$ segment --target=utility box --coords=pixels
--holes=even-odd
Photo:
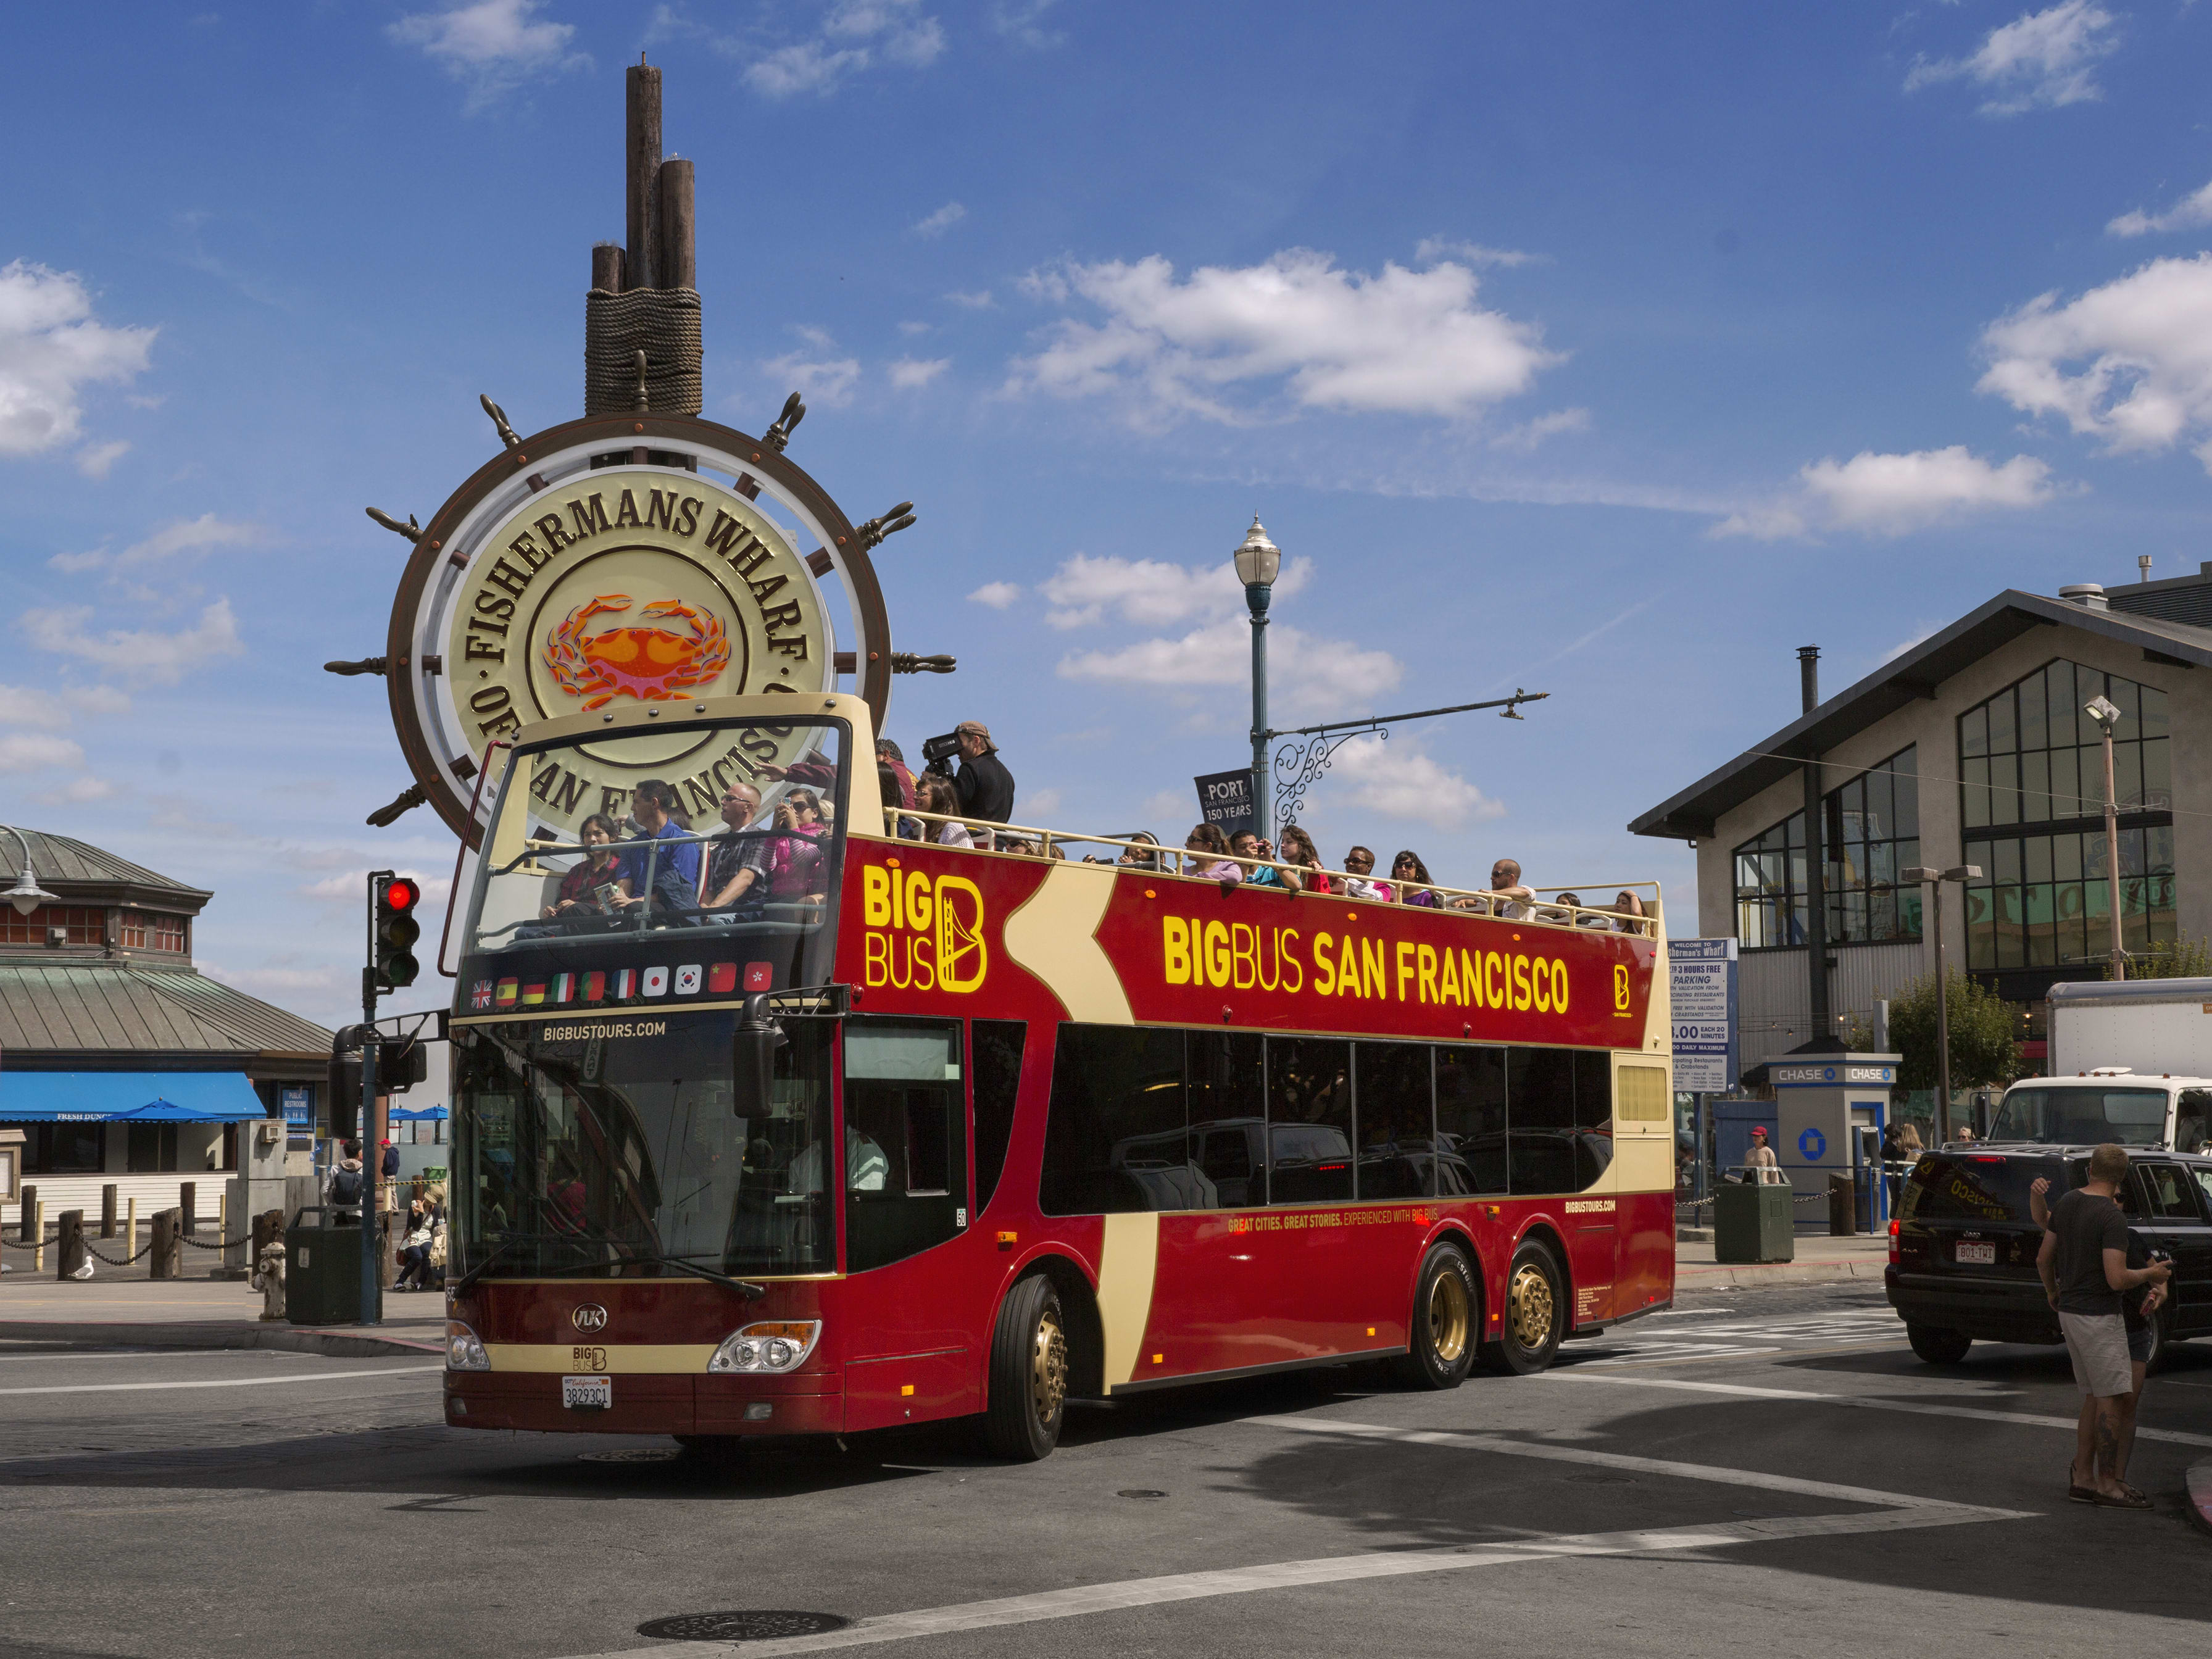
[[[361,1293],[361,1251],[366,1233],[359,1225],[338,1227],[327,1224],[333,1212],[317,1205],[298,1210],[285,1233],[286,1266],[286,1316],[294,1324],[320,1325],[358,1322]],[[307,1224],[304,1218],[310,1214],[318,1216],[318,1224]]]
[[[1723,1183],[1715,1192],[1714,1243],[1716,1261],[1723,1263],[1788,1262],[1794,1259],[1793,1188],[1783,1184],[1743,1185]]]
[[[1854,1188],[1856,1223],[1862,1231],[1879,1231],[1887,1224],[1887,1197],[1878,1158],[1880,1140],[1887,1121],[1890,1092],[1897,1082],[1898,1054],[1835,1053],[1818,1055],[1793,1054],[1771,1060],[1767,1069],[1775,1091],[1778,1128],[1774,1150],[1782,1174],[1799,1194],[1807,1196],[1806,1221],[1817,1231],[1824,1219],[1814,1211],[1813,1202],[1826,1202],[1832,1176],[1844,1176]]]

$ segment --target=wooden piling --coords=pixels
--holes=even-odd
[[[622,245],[611,242],[601,242],[594,245],[592,252],[592,289],[617,295],[624,290],[625,250]]]
[[[657,181],[662,161],[661,70],[642,63],[626,69],[626,290],[658,287],[656,261],[659,240]]]
[[[661,162],[658,170],[659,256],[656,264],[657,285],[665,289],[696,289],[695,225],[695,180],[693,162],[684,159],[672,159]]]

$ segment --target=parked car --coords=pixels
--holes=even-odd
[[[2031,1186],[2039,1176],[2050,1178],[2049,1200],[2084,1183],[2089,1146],[1989,1146],[1969,1150],[1955,1146],[1921,1156],[1902,1186],[1885,1279],[1888,1300],[1905,1322],[1913,1352],[1930,1364],[1956,1364],[1976,1340],[2056,1345],[2063,1340],[2056,1314],[2048,1303],[2035,1265],[2044,1234],[2030,1216]],[[2136,1152],[2118,1200],[2143,1252],[2161,1249],[2172,1261],[2168,1297],[2154,1318],[2154,1364],[2166,1342],[2212,1333],[2212,1158],[2151,1151]]]

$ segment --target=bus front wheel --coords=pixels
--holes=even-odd
[[[1481,1356],[1487,1368],[1504,1375],[1532,1375],[1544,1370],[1553,1359],[1564,1333],[1565,1299],[1563,1277],[1553,1252],[1540,1242],[1530,1239],[1516,1251],[1508,1273],[1501,1336],[1482,1345]]]
[[[1405,1387],[1436,1390],[1456,1389],[1468,1373],[1475,1351],[1479,1298],[1473,1269],[1464,1252],[1455,1244],[1440,1242],[1427,1253],[1417,1282],[1407,1352],[1392,1363],[1395,1378]]]
[[[1054,1450],[1062,1425],[1069,1374],[1068,1347],[1060,1304],[1049,1279],[1039,1273],[1018,1281],[1002,1304],[992,1342],[984,1437],[992,1454],[1017,1462],[1038,1461]]]

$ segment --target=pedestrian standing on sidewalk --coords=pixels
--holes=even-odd
[[[1775,1154],[1767,1143],[1767,1132],[1764,1126],[1754,1126],[1751,1131],[1751,1146],[1746,1156],[1744,1167],[1747,1181],[1752,1184],[1782,1184],[1782,1177]]]
[[[2077,1425],[2077,1449],[2069,1471],[2069,1499],[2110,1507],[2149,1509],[2150,1498],[2122,1480],[2133,1437],[2135,1402],[2143,1373],[2131,1361],[2121,1295],[2140,1285],[2164,1286],[2171,1271],[2162,1261],[2136,1270],[2127,1266],[2130,1235],[2116,1197],[2128,1174],[2129,1155],[2120,1145],[2098,1146],[2088,1159],[2087,1182],[2052,1204],[2037,1265],[2051,1305],[2057,1311],[2083,1403]]]

